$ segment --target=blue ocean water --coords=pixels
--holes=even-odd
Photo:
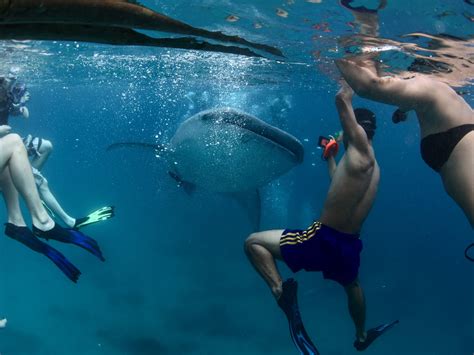
[[[186,194],[167,173],[167,164],[148,150],[105,151],[108,145],[117,141],[167,142],[182,121],[201,110],[228,105],[248,112],[295,135],[305,145],[305,162],[262,189],[262,229],[307,226],[319,215],[329,184],[325,165],[316,146],[317,136],[340,130],[334,103],[338,83],[313,58],[312,53],[323,46],[328,56],[343,56],[326,50],[337,45],[337,37],[357,30],[347,24],[353,17],[335,2],[310,3],[301,1],[206,1],[190,4],[185,1],[144,1],[144,5],[197,26],[232,33],[282,48],[288,59],[284,61],[253,59],[230,55],[165,49],[107,47],[93,44],[36,42],[4,44],[2,69],[14,66],[31,91],[29,120],[12,119],[11,126],[22,135],[30,133],[50,139],[55,149],[43,171],[53,191],[68,212],[77,218],[105,204],[116,206],[116,218],[87,228],[86,232],[99,241],[106,258],[105,264],[80,249],[64,245],[57,246],[83,273],[77,286],[66,279],[49,261],[6,237],[0,241],[0,317],[8,317],[8,327],[0,331],[0,351],[1,355],[32,354],[296,354],[283,313],[277,308],[268,289],[251,267],[243,252],[243,241],[253,229],[244,210],[230,198],[199,190],[193,195]],[[354,105],[368,107],[378,114],[378,127],[374,145],[382,175],[377,201],[363,229],[364,248],[360,276],[367,297],[368,326],[399,318],[400,324],[366,351],[370,354],[457,355],[474,353],[474,267],[462,257],[465,245],[472,241],[473,232],[461,210],[446,196],[439,177],[420,160],[418,127],[414,115],[403,125],[394,126],[391,122],[392,107],[356,98]],[[346,308],[345,294],[338,284],[323,280],[320,274],[298,274],[300,305],[306,328],[323,355],[352,354],[354,330]],[[412,31],[461,36],[473,35],[472,25],[462,14],[474,8],[463,1],[392,1],[380,15],[381,35],[393,39]],[[328,22],[331,32],[321,32],[311,25]],[[287,19],[274,15],[277,7],[288,11]],[[234,24],[224,20],[230,13],[241,18]],[[282,264],[280,270],[286,278],[291,274]],[[261,31],[254,28],[255,21],[264,24]],[[464,97],[472,107],[472,94]],[[371,7],[376,1],[359,2]]]

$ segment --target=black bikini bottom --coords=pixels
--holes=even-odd
[[[439,171],[449,158],[452,152],[461,139],[470,132],[474,130],[474,124],[464,124],[439,133],[428,135],[421,140],[421,155],[426,164],[439,173]]]

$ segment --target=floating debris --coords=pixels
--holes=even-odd
[[[322,0],[306,0],[306,2],[319,4],[322,3]]]
[[[234,15],[230,15],[226,17],[226,21],[231,22],[236,22],[240,20],[240,18],[238,16]]]
[[[276,10],[276,14],[281,17],[286,18],[288,17],[288,12],[280,8],[277,8]]]

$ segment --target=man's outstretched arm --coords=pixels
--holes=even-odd
[[[433,81],[419,76],[409,79],[402,79],[395,77],[379,77],[376,73],[373,66],[366,62],[357,62],[345,59],[338,59],[336,64],[344,78],[359,96],[376,101],[397,106],[404,111],[409,111],[429,102],[431,97]]]
[[[336,163],[334,155],[327,158],[328,172],[331,181],[333,177],[337,167],[337,163]]]
[[[368,144],[367,136],[364,130],[357,122],[352,105],[353,90],[344,81],[341,88],[337,94],[335,100],[344,136],[353,146],[359,150],[367,150]]]

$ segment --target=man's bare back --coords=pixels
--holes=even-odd
[[[336,102],[344,132],[344,143],[346,147],[346,151],[333,174],[331,183],[320,219],[322,223],[344,233],[358,234],[374,202],[380,177],[380,172],[372,146],[371,139],[359,122],[366,125],[368,129],[376,130],[375,119],[370,111],[363,109],[352,110],[352,91],[348,86],[344,86],[336,97]],[[357,111],[359,117],[354,117]]]
[[[324,206],[320,219],[322,223],[327,225],[342,232],[353,234],[359,233],[363,223],[371,209],[375,198],[380,177],[380,172],[379,167],[375,159],[373,148],[370,146],[367,154],[362,153],[350,145],[339,163],[333,176]]]

